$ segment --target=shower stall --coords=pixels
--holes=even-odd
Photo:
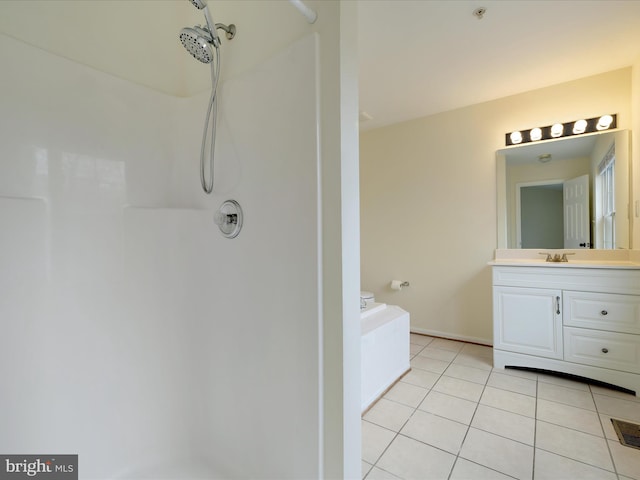
[[[0,1],[0,455],[78,454],[80,479],[323,478],[360,476],[358,290],[357,86],[354,78],[355,7],[337,2],[304,2],[317,10],[318,20],[312,27],[288,1],[209,1],[214,18],[237,26],[237,36],[229,42],[222,36],[223,66],[218,85],[214,183],[210,195],[203,194],[198,176],[203,120],[212,91],[208,68],[185,55],[176,34],[185,25],[194,25],[202,15],[187,2],[116,2]],[[144,29],[170,25],[166,61],[161,59],[154,74],[168,76],[183,68],[184,95],[146,85],[143,74],[132,80],[117,71],[118,64],[135,70],[141,60],[120,50],[97,66],[90,59],[137,16],[140,31],[130,33],[131,39],[154,49],[168,41]],[[225,238],[214,223],[214,214],[222,203],[232,198],[243,206],[243,230],[233,239]],[[71,31],[84,41],[72,46],[61,37]]]

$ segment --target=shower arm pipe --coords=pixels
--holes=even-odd
[[[203,10],[207,24],[207,29],[211,34],[213,46],[217,48],[219,47],[221,43],[217,31],[219,29],[223,30],[226,34],[226,38],[230,40],[234,38],[236,32],[236,28],[234,24],[227,25],[220,23],[214,23],[210,13],[207,6]]]
[[[289,0],[290,3],[299,10],[306,19],[309,24],[314,24],[317,19],[317,14],[314,10],[310,8],[301,0]]]

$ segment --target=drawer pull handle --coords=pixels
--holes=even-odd
[[[604,354],[608,353],[608,349],[606,348],[602,348],[602,353],[606,353]]]
[[[558,296],[556,296],[556,314],[560,315],[558,314],[562,313],[560,311],[560,297]]]
[[[603,316],[604,316],[608,315],[608,311],[607,310],[603,310],[599,313]]]

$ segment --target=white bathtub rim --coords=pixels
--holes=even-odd
[[[371,303],[367,303],[367,306],[361,312],[360,316],[361,320],[363,320],[368,317],[386,308],[387,304],[383,303],[373,302]]]
[[[365,336],[387,323],[392,322],[398,318],[409,314],[405,310],[395,305],[385,305],[387,307],[366,317],[361,320],[361,332],[362,336]]]

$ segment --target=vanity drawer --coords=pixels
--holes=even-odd
[[[585,292],[563,291],[564,325],[569,326],[597,329],[625,333],[640,334],[640,296]]]
[[[605,332],[596,330],[568,327],[564,327],[564,357],[566,361],[635,373],[640,373],[640,336],[630,334]]]

